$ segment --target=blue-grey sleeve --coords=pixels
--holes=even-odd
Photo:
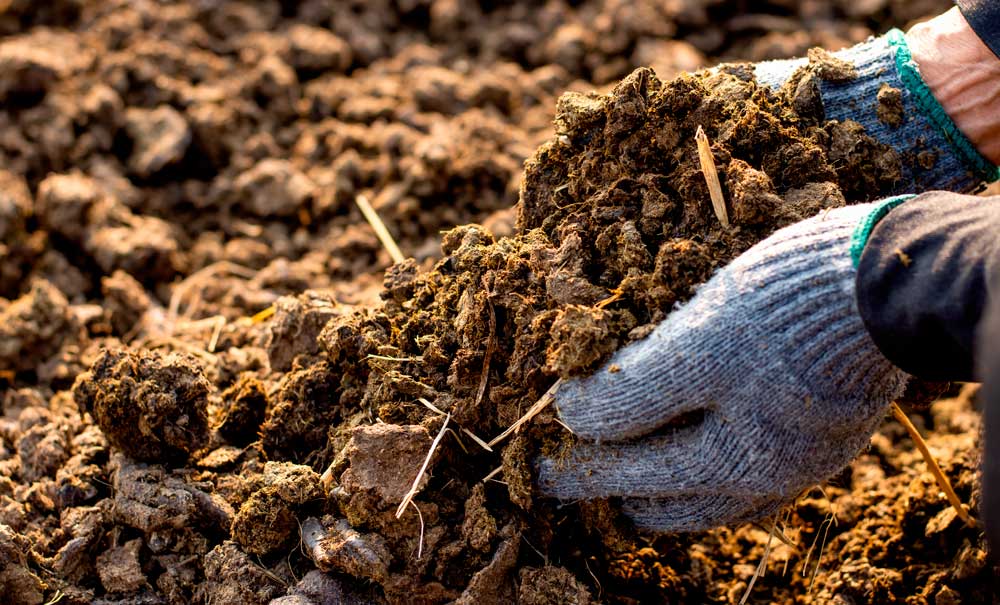
[[[976,358],[977,331],[986,314],[988,302],[1000,298],[1000,286],[994,276],[1000,275],[1000,197],[976,197],[947,192],[929,192],[916,197],[890,211],[872,230],[859,261],[856,288],[859,311],[874,341],[887,358],[912,375],[930,381],[971,381],[977,379]]]

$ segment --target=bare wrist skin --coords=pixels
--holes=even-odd
[[[906,34],[907,44],[926,84],[957,126],[985,157],[995,164],[1000,164],[1000,61],[971,28],[957,7],[951,9],[936,18],[912,27]]]

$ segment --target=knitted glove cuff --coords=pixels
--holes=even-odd
[[[921,77],[918,66],[913,58],[903,33],[897,29],[892,29],[886,36],[895,56],[895,63],[899,77],[913,97],[914,102],[923,114],[931,123],[939,135],[952,144],[952,148],[962,161],[979,179],[991,182],[1000,179],[1000,169],[978,152],[974,146],[951,119]]]
[[[862,254],[872,231],[880,220],[886,216],[891,210],[906,201],[913,198],[916,194],[907,194],[888,198],[877,203],[873,210],[857,225],[851,237],[850,254],[853,266],[857,269]]]
[[[885,35],[832,54],[855,66],[856,77],[845,81],[820,80],[820,89],[826,120],[852,120],[861,124],[871,136],[895,149],[902,159],[903,177],[896,190],[901,193],[923,190],[969,191],[979,188],[984,180],[990,182],[1000,179],[1000,170],[980,154],[949,117],[923,80],[902,32],[894,29]],[[758,81],[774,89],[779,88],[798,68],[808,65],[807,59],[758,63],[754,69]]]

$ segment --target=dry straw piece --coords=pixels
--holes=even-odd
[[[742,598],[739,602],[739,605],[745,605],[750,597],[754,586],[758,578],[763,576],[769,560],[773,541],[778,522],[778,517],[776,514],[771,528],[768,533],[768,537],[763,554],[759,563],[748,583]]]
[[[268,319],[276,313],[276,307],[272,305],[261,311],[252,316],[251,319],[252,323],[259,323],[264,321]]]
[[[724,197],[714,159],[707,136],[702,127],[698,126],[695,136],[701,168],[706,180],[715,214],[724,228],[728,229],[730,225]]]
[[[469,437],[482,448],[489,452],[493,452],[492,448],[482,439],[464,427],[460,427],[462,432]],[[449,415],[425,398],[422,397],[417,400],[432,411],[443,417]]]
[[[451,417],[449,413],[445,418],[444,422],[438,434],[433,441],[426,457],[410,489],[401,502],[398,507],[395,515],[397,519],[401,517],[406,508],[420,489],[420,482],[424,475],[435,451],[437,447],[444,435]]]
[[[554,400],[554,395],[563,381],[560,379],[549,388],[536,403],[532,405],[524,415],[515,422],[507,429],[488,443],[490,447],[494,446],[505,439],[543,410]]]
[[[366,219],[373,229],[382,244],[386,249],[395,264],[403,263],[405,258],[386,226],[368,200],[366,196],[362,195],[358,195],[355,199],[357,205]]]
[[[947,477],[943,473],[918,430],[912,423],[897,403],[893,402],[891,406],[891,410],[894,417],[907,431],[925,460],[929,470],[936,480],[939,486],[951,505],[955,509],[957,516],[971,528],[975,528],[978,526],[965,509]]]

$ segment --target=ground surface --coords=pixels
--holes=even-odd
[[[0,601],[14,603],[313,603],[396,602],[530,603],[739,602],[763,555],[770,530],[751,526],[678,537],[635,536],[610,502],[559,507],[532,494],[530,460],[538,450],[559,448],[569,437],[546,411],[525,431],[487,453],[469,434],[490,439],[518,418],[557,378],[590,370],[617,346],[641,336],[716,267],[779,226],[823,208],[879,196],[900,160],[853,130],[803,118],[801,99],[766,94],[735,70],[708,79],[673,76],[723,60],[757,60],[803,54],[812,45],[838,48],[942,9],[948,2],[512,2],[403,0],[371,2],[100,2],[61,0],[44,5],[16,0],[0,4],[0,492]],[[988,603],[983,538],[956,519],[900,426],[888,421],[869,450],[841,475],[788,511],[750,603]],[[979,416],[970,388],[914,414],[963,500],[975,507]],[[735,235],[719,230],[688,143],[697,124],[709,131],[731,201]],[[393,267],[353,200],[361,193],[369,198],[411,260]],[[412,506],[394,515],[445,420],[420,399],[447,413],[449,426]],[[559,95],[598,88],[608,96]]]

